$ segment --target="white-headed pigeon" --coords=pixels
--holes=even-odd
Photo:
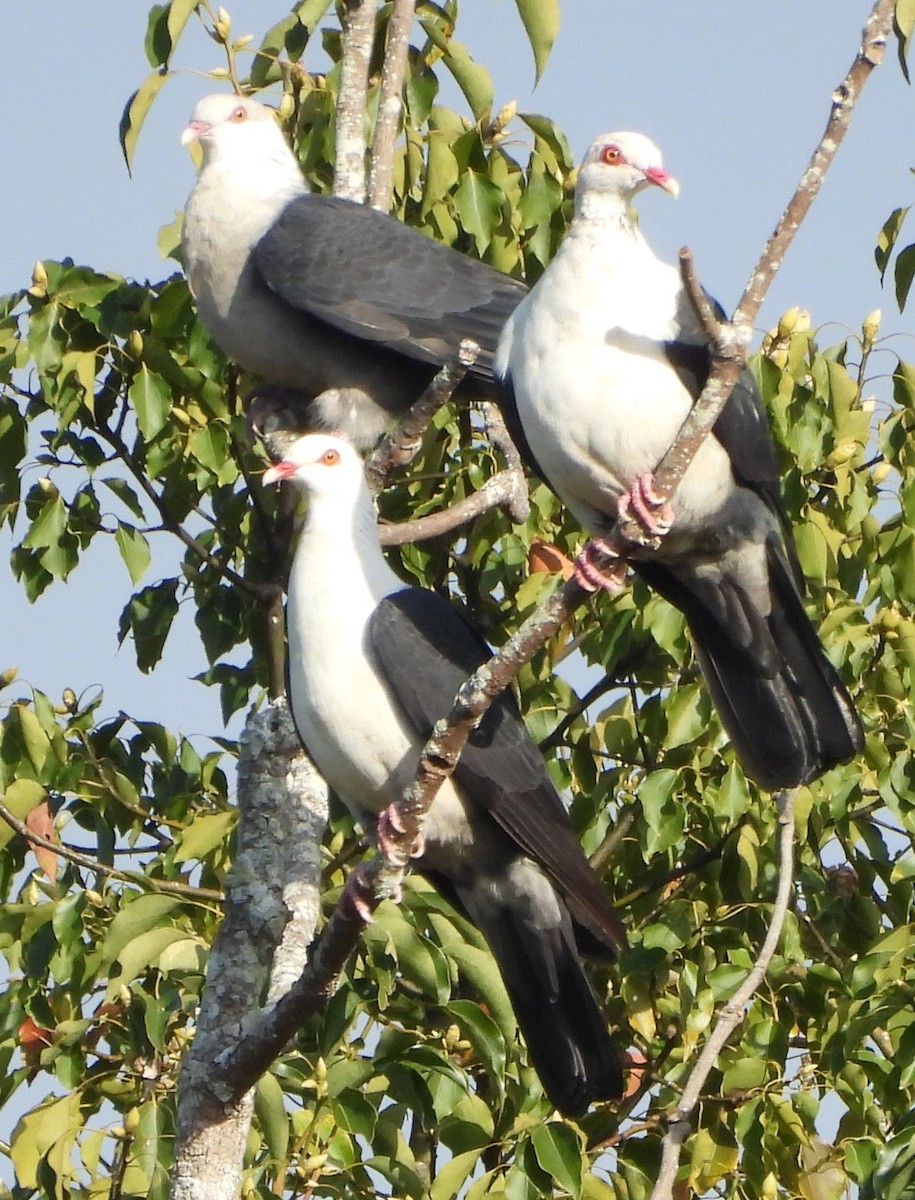
[[[744,372],[719,419],[685,475],[674,498],[676,516],[653,495],[652,475],[701,391],[711,366],[707,343],[675,268],[654,256],[629,209],[634,195],[652,184],[676,196],[679,190],[651,140],[633,132],[601,135],[589,148],[578,178],[573,222],[548,269],[507,323],[498,348],[495,370],[504,383],[507,421],[532,464],[586,528],[598,537],[609,532],[620,509],[631,508],[651,532],[669,531],[657,550],[634,549],[633,569],[685,614],[699,661],[723,723],[748,774],[769,791],[796,785],[853,756],[862,746],[861,728],[847,691],[825,653],[802,605],[803,582],[781,498],[775,453],[758,390],[750,373]],[[600,581],[587,554],[578,567],[581,581],[592,586]]]
[[[356,451],[341,438],[315,433],[299,438],[264,476],[266,483],[290,478],[309,495],[307,517],[297,546],[289,582],[287,609],[290,705],[301,739],[329,784],[362,823],[383,842],[392,818],[389,809],[415,777],[420,751],[436,720],[448,714],[459,686],[490,653],[483,639],[455,608],[434,592],[405,585],[384,561],[378,538],[375,512]],[[592,1102],[621,1095],[621,1066],[580,961],[578,945],[611,959],[625,946],[625,933],[603,887],[587,861],[536,745],[530,740],[513,699],[506,693],[493,704],[467,743],[453,776],[442,785],[430,808],[415,864],[481,930],[494,953],[534,1065],[553,1104],[565,1114],[578,1115]]]
[[[523,283],[434,241],[387,215],[343,199],[312,194],[277,123],[275,111],[251,99],[222,93],[204,98],[197,106],[181,140],[200,144],[204,162],[186,207],[183,229],[184,264],[201,320],[229,358],[270,383],[296,391],[312,402],[306,427],[340,430],[360,446],[372,445],[395,416],[407,410],[442,365],[454,360],[462,339],[473,339],[482,351],[461,387],[467,395],[492,394],[491,359],[503,324],[526,291]]]

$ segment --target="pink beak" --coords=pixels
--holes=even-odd
[[[662,168],[648,168],[644,173],[645,177],[649,182],[662,188],[675,198],[679,196],[680,186],[678,182]]]
[[[181,145],[187,145],[203,136],[209,131],[211,127],[209,123],[201,120],[192,120],[183,131],[181,137]]]
[[[277,483],[292,476],[297,471],[297,464],[286,459],[274,464],[266,470],[262,478],[262,484],[267,485]]]

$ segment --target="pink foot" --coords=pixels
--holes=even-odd
[[[674,521],[674,511],[670,503],[657,495],[654,489],[654,477],[652,472],[645,472],[636,478],[629,490],[621,495],[618,501],[618,516],[622,517],[631,512],[635,515],[646,531],[653,536],[662,536],[669,531]]]
[[[425,847],[423,834],[419,832],[409,847],[404,848],[400,840],[406,829],[400,817],[396,805],[391,804],[378,815],[376,827],[376,839],[379,847],[386,858],[400,866],[406,866],[410,859],[421,857]]]
[[[377,903],[373,888],[366,874],[365,865],[360,863],[350,873],[347,879],[339,903],[341,909],[348,918],[362,920],[366,925],[374,922],[373,913]]]
[[[573,564],[574,577],[581,587],[590,593],[601,589],[613,592],[619,592],[623,585],[615,575],[610,575],[595,564],[594,557],[598,554],[607,556],[614,560],[618,560],[620,556],[618,552],[611,544],[600,538],[594,538],[585,545]]]

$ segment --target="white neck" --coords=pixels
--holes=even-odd
[[[636,223],[633,219],[629,198],[618,192],[602,191],[596,188],[576,190],[575,199],[575,224],[589,226],[598,226],[604,230],[610,229],[631,236],[634,241],[640,242],[644,241]]]
[[[402,589],[406,586],[389,567],[384,558],[378,538],[376,513],[373,501],[364,487],[360,487],[355,503],[351,505],[341,501],[341,496],[332,494],[311,496],[309,509],[295,554],[289,590],[291,596],[295,593],[314,595],[320,592],[326,600],[337,595],[345,605],[370,603],[372,608],[385,596]],[[321,563],[320,578],[314,569],[317,563]]]

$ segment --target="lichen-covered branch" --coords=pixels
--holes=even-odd
[[[402,109],[402,96],[408,59],[409,37],[415,10],[415,0],[394,0],[389,22],[371,161],[368,203],[373,207],[385,212],[390,210],[393,190],[393,168],[394,150]]]
[[[333,193],[359,203],[364,203],[366,192],[366,161],[365,118],[368,90],[368,77],[373,45],[377,0],[344,0],[344,49],[341,65],[340,86],[336,110],[336,139]]]
[[[300,973],[303,956],[313,934],[319,908],[319,846],[327,810],[327,788],[302,751],[284,700],[250,717],[242,736],[238,775],[239,828],[236,857],[228,880],[226,915],[211,952],[196,1035],[181,1070],[172,1200],[236,1200],[241,1190],[243,1157],[254,1100],[248,1084],[240,1090],[213,1066],[226,1045],[237,1043],[253,1002],[269,984],[269,995],[280,992]],[[269,1058],[261,1063],[255,1078],[269,1066]]]
[[[794,888],[794,804],[796,789],[779,794],[779,841],[780,859],[778,887],[767,934],[756,961],[746,978],[722,1010],[712,1032],[690,1074],[678,1105],[668,1119],[668,1127],[662,1145],[662,1161],[650,1200],[671,1200],[679,1164],[679,1151],[691,1128],[691,1116],[698,1103],[702,1088],[730,1036],[743,1020],[744,1012],[764,978],[779,942]]]

